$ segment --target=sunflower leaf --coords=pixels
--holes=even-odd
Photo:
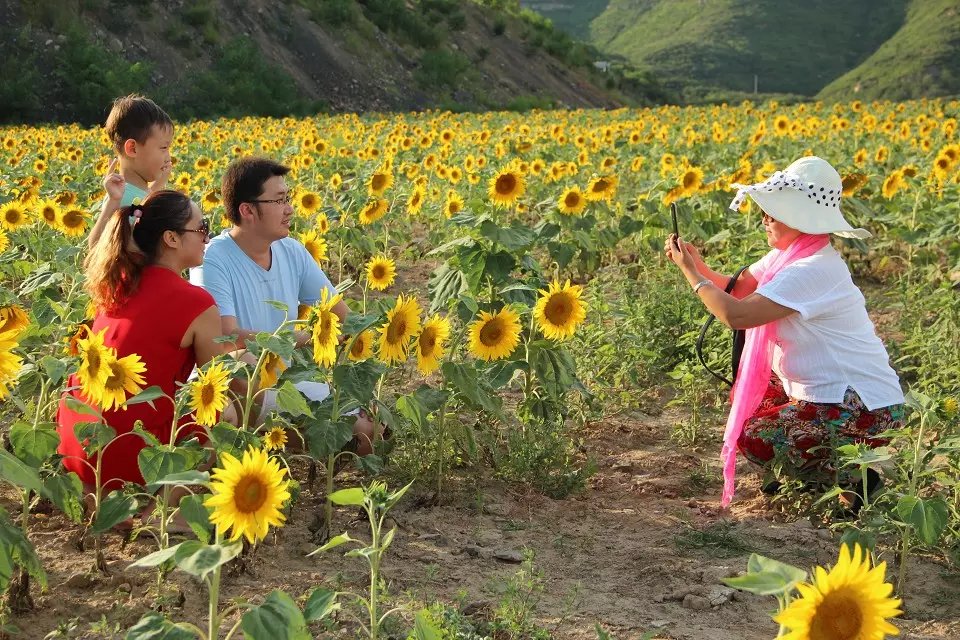
[[[913,526],[921,540],[926,544],[931,545],[936,543],[947,524],[949,511],[947,504],[939,497],[926,499],[922,499],[909,495],[900,497],[895,509],[899,517],[906,523]]]
[[[154,612],[146,614],[132,627],[126,632],[125,640],[196,640],[197,634],[191,630],[184,628],[169,620],[161,614]]]
[[[0,592],[5,592],[17,566],[23,568],[45,588],[47,584],[46,576],[34,547],[25,534],[9,517],[6,511],[0,506]]]
[[[0,448],[0,480],[5,480],[18,488],[32,491],[38,493],[42,491],[42,482],[36,469],[26,464],[21,460],[1,447]]]
[[[83,443],[83,447],[88,455],[97,452],[114,440],[116,433],[114,429],[106,424],[98,422],[79,422],[74,425],[75,435],[78,441]]]
[[[442,632],[435,626],[428,610],[420,610],[415,617],[415,626],[410,636],[415,640],[441,640],[443,636]]]
[[[168,484],[160,481],[172,475],[183,473],[196,466],[205,454],[204,450],[185,447],[177,447],[172,450],[166,444],[158,447],[146,447],[139,452],[138,459],[138,465],[148,487],[151,492],[156,489],[150,485]]]
[[[364,405],[370,402],[373,397],[376,384],[386,368],[381,364],[371,359],[358,363],[344,364],[336,366],[333,371],[334,386],[342,393]]]
[[[84,513],[82,501],[83,490],[81,481],[78,475],[73,472],[59,474],[48,477],[43,480],[43,494],[69,518],[73,521],[79,523]]]
[[[182,472],[172,473],[162,477],[150,483],[146,487],[148,492],[152,493],[162,486],[181,486],[204,485],[208,484],[210,480],[210,476],[208,472],[195,470],[188,470]]]
[[[155,408],[153,402],[155,400],[166,397],[165,392],[158,386],[154,385],[143,390],[126,401],[126,406],[138,404],[146,402],[150,404],[150,406]]]
[[[356,541],[346,533],[335,536],[322,546],[307,554],[308,557],[318,553],[322,553],[343,544]]]
[[[138,505],[135,498],[114,490],[100,504],[92,529],[93,534],[99,534],[105,532],[136,514],[138,510]]]
[[[186,521],[194,533],[200,541],[205,543],[209,541],[214,526],[209,521],[210,512],[204,504],[204,496],[196,494],[192,494],[184,497],[179,504],[180,513]]]
[[[310,640],[311,636],[307,629],[307,625],[302,613],[293,599],[283,591],[273,590],[261,605],[246,611],[242,618],[241,626],[245,637],[249,640]]]
[[[38,469],[56,450],[60,442],[60,438],[53,423],[40,423],[36,427],[26,422],[19,421],[10,427],[9,438],[14,454],[28,465]]]
[[[471,364],[463,364],[449,361],[442,364],[442,372],[445,379],[460,395],[476,408],[484,410],[495,415],[501,414],[501,399],[490,390],[485,381],[481,383],[475,367]]]
[[[233,543],[208,545],[197,541],[187,541],[180,545],[174,557],[176,563],[179,568],[189,574],[203,579],[218,567],[228,562],[238,555],[242,550],[243,544],[239,541]]]
[[[335,504],[343,506],[348,505],[362,506],[364,502],[365,496],[364,489],[357,487],[337,490],[329,495],[329,500]]]
[[[304,607],[304,617],[307,622],[314,622],[325,618],[335,611],[340,610],[340,604],[336,602],[337,592],[322,588],[317,588],[310,595]]]
[[[281,386],[277,393],[276,403],[279,410],[288,414],[293,417],[303,416],[314,417],[312,413],[305,397],[296,387],[292,382],[286,381]]]
[[[180,546],[187,543],[183,542],[151,553],[138,559],[129,565],[130,568],[137,567],[141,567],[145,568],[158,566],[171,559],[178,551]]]

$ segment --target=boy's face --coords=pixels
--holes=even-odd
[[[173,128],[153,125],[149,134],[143,143],[138,143],[133,140],[127,140],[124,146],[124,151],[131,163],[131,167],[147,181],[152,182],[159,177],[163,169],[171,160],[170,151],[174,133]]]

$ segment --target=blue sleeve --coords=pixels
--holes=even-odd
[[[207,255],[202,266],[201,279],[202,286],[213,296],[221,316],[228,316],[237,317],[237,312],[235,307],[233,291],[228,273],[221,261],[214,259]]]
[[[297,242],[296,254],[302,266],[302,275],[299,296],[299,300],[301,304],[313,305],[321,299],[321,292],[326,288],[329,292],[329,296],[336,295],[336,290],[324,272],[320,268],[306,249],[301,243]]]

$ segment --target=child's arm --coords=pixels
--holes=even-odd
[[[119,207],[125,190],[126,182],[122,175],[115,170],[118,163],[118,158],[114,157],[109,164],[103,184],[107,197],[104,201],[99,215],[88,237],[88,250],[93,248],[102,234],[107,222]]]
[[[167,188],[167,184],[172,168],[172,162],[168,159],[164,164],[159,175],[156,180],[149,185],[148,189],[148,193],[155,193]]]

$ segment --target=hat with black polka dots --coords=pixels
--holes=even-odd
[[[852,227],[845,219],[840,208],[842,192],[842,180],[839,174],[827,161],[815,156],[808,156],[797,160],[784,170],[776,172],[764,182],[749,185],[737,184],[730,185],[738,190],[730,206],[733,211],[738,210],[748,195],[769,216],[790,227],[809,234],[821,234],[830,233],[841,237],[866,238],[873,235],[865,229]]]

